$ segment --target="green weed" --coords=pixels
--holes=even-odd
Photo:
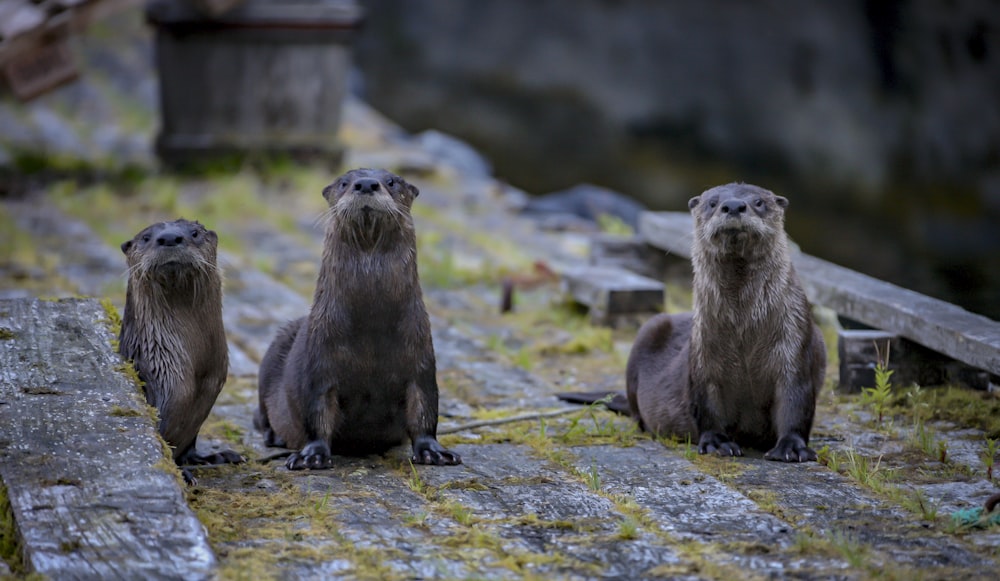
[[[993,481],[993,470],[998,450],[998,440],[993,438],[986,438],[986,447],[980,456],[983,463],[986,468],[988,480]]]
[[[595,492],[599,492],[601,489],[601,479],[600,474],[597,468],[596,463],[592,463],[590,469],[583,471],[578,470],[578,474],[583,478],[589,489]]]
[[[863,545],[855,538],[847,534],[840,531],[832,531],[828,536],[828,540],[840,555],[853,567],[858,569],[862,568],[867,556],[867,548]]]
[[[885,414],[889,407],[892,397],[892,387],[890,379],[894,371],[888,369],[889,346],[887,342],[884,358],[880,352],[876,343],[877,362],[875,368],[875,380],[876,386],[872,388],[863,388],[861,395],[861,404],[870,409],[876,417],[876,428],[882,428]]]
[[[930,501],[923,492],[924,491],[915,488],[910,495],[905,497],[901,500],[901,504],[907,509],[914,513],[921,515],[921,518],[927,521],[935,521],[938,515],[939,505]]]
[[[618,538],[622,540],[633,540],[639,538],[640,534],[640,524],[634,517],[627,516],[619,522],[618,529]]]

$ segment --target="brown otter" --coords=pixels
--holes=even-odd
[[[433,343],[417,273],[416,238],[410,209],[418,189],[385,170],[351,169],[322,191],[329,206],[322,261],[310,314],[284,326],[267,350],[259,373],[259,406],[254,423],[264,434],[266,444],[299,449],[285,463],[290,470],[329,468],[332,454],[355,455],[382,453],[410,438],[413,463],[452,465],[462,463],[459,455],[442,447],[436,440],[438,397]]]
[[[815,460],[817,455],[808,446],[818,392],[822,386],[826,362],[824,342],[817,326],[812,322],[810,307],[790,259],[783,219],[788,200],[757,186],[734,183],[713,188],[688,201],[695,222],[692,250],[694,304],[692,313],[656,316],[641,327],[627,362],[626,381],[629,409],[642,428],[659,435],[697,438],[699,453],[742,456],[741,445],[767,450],[765,459],[793,462]]]
[[[211,464],[243,462],[243,457],[229,450],[202,456],[196,450],[196,435],[215,402],[228,374],[228,350],[222,318],[222,285],[216,259],[217,234],[196,222],[179,219],[173,222],[161,222],[149,226],[120,246],[127,257],[128,277],[126,301],[119,341],[119,354],[132,361],[144,387],[147,402],[159,410],[159,432],[173,449],[173,457],[178,464]]]

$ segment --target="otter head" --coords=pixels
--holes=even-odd
[[[207,229],[198,222],[179,219],[172,222],[159,222],[149,226],[121,245],[121,249],[126,256],[130,283],[154,281],[164,286],[179,286],[205,276],[218,277],[217,264],[217,236],[215,232]]]
[[[750,184],[732,183],[710,189],[690,200],[688,205],[695,221],[695,234],[697,242],[703,250],[726,254],[736,253],[743,254],[749,250],[763,246],[759,242],[763,239],[773,239],[784,234],[784,212],[789,200],[764,189]]]
[[[390,231],[412,232],[412,220],[410,211],[413,201],[419,194],[419,190],[398,176],[382,169],[371,169],[363,168],[350,170],[324,189],[323,194],[330,207],[328,214],[332,219],[331,227],[358,241],[366,240],[372,242],[379,241]]]

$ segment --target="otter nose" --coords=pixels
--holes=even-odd
[[[732,215],[745,213],[747,209],[747,205],[744,201],[738,200],[729,200],[722,203],[720,208],[723,213]]]
[[[156,239],[157,245],[171,247],[183,244],[185,240],[185,236],[183,232],[175,229],[166,229],[160,233]]]
[[[381,189],[378,180],[367,178],[357,180],[354,184],[354,190],[358,193],[372,195]]]

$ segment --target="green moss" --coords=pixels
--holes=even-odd
[[[20,536],[8,495],[7,487],[0,483],[0,557],[10,568],[16,574],[24,574],[23,556]]]
[[[747,464],[739,461],[734,457],[720,457],[714,454],[701,454],[695,458],[694,463],[700,470],[714,477],[721,482],[728,484],[732,483],[750,468]]]
[[[117,352],[119,348],[119,337],[121,332],[122,320],[120,315],[117,309],[110,299],[102,298],[100,303],[105,312],[106,317],[105,322],[112,336],[110,343],[113,350]]]
[[[120,406],[116,405],[111,408],[110,415],[114,417],[140,417],[144,415],[144,412],[134,408],[127,408]]]
[[[11,329],[0,327],[0,340],[10,340],[15,339],[16,335]]]
[[[568,340],[542,345],[539,350],[540,354],[545,355],[561,354],[570,355],[585,355],[597,350],[609,353],[614,351],[613,331],[609,328],[584,325],[574,331]]]
[[[602,213],[597,216],[598,228],[605,233],[625,237],[630,237],[635,234],[634,229],[620,218],[610,214]]]
[[[219,439],[226,441],[232,444],[242,444],[245,433],[244,429],[227,419],[222,419],[212,414],[203,424],[200,431],[200,435],[210,438]]]

